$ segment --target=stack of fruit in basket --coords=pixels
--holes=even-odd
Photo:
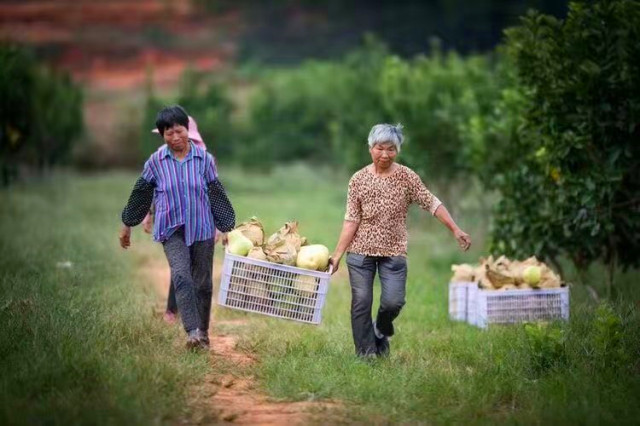
[[[451,282],[477,282],[479,287],[486,290],[547,289],[561,287],[562,282],[559,276],[544,263],[533,256],[523,261],[509,259],[505,256],[501,256],[494,260],[493,256],[480,259],[480,265],[472,265],[466,264],[452,265],[451,269],[454,273]]]
[[[265,241],[263,226],[255,216],[248,221],[241,224],[228,234],[229,244],[229,251],[233,254],[280,264],[318,271],[327,271],[329,262],[329,251],[326,246],[319,244],[309,245],[306,238],[299,235],[297,231],[298,225],[296,221],[288,222]]]
[[[276,232],[265,240],[264,227],[255,216],[241,224],[228,234],[228,251],[233,254],[263,261],[290,266],[294,266],[314,271],[327,271],[329,264],[329,251],[327,247],[319,244],[309,245],[306,238],[300,236],[297,231],[298,225],[297,221],[288,222]],[[319,283],[319,278],[306,273],[286,273],[274,272],[271,268],[257,265],[244,265],[244,272],[241,277],[236,277],[231,284],[232,289],[245,295],[245,301],[254,302],[258,304],[269,304],[276,300],[295,300],[297,304],[294,309],[298,311],[302,308],[298,304],[309,304],[316,299]]]

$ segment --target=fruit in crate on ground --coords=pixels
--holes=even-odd
[[[537,286],[540,282],[541,278],[541,268],[538,266],[531,265],[526,267],[523,271],[522,275],[524,282],[533,287]]]
[[[451,280],[453,282],[475,282],[475,273],[474,269],[471,265],[465,264],[457,265],[455,264],[451,266],[451,270],[454,272],[453,276]]]
[[[228,251],[233,254],[242,256],[246,256],[253,247],[251,240],[244,236],[240,230],[234,230],[228,233]]]
[[[544,263],[533,256],[523,261],[511,260],[504,256],[494,259],[491,255],[486,258],[481,258],[479,265],[460,264],[462,265],[452,265],[453,275],[450,282],[458,282],[465,281],[476,282],[481,289],[490,290],[509,290],[518,289],[522,290],[536,288],[556,288],[562,285],[560,277]]]
[[[326,246],[319,244],[310,245],[301,247],[298,253],[295,265],[301,268],[319,271],[325,271],[327,268],[329,260],[329,251]]]

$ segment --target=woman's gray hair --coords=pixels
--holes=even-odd
[[[377,124],[372,127],[368,137],[368,144],[370,148],[377,144],[387,143],[390,142],[394,144],[399,154],[401,146],[404,141],[404,136],[402,132],[403,126],[400,124],[395,125],[387,124]]]

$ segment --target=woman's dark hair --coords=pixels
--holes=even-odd
[[[181,125],[188,129],[188,114],[180,105],[176,105],[166,107],[159,111],[156,117],[156,127],[161,135],[164,135],[165,130],[172,127],[177,124]]]

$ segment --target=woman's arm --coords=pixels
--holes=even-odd
[[[344,220],[343,227],[340,235],[338,243],[333,253],[330,258],[329,262],[333,267],[333,274],[338,270],[340,261],[346,250],[349,246],[359,226],[358,222]]]
[[[222,232],[225,233],[232,231],[236,226],[234,209],[220,181],[216,179],[208,184],[207,190],[211,211],[214,218],[214,223],[217,229]]]
[[[121,217],[122,217],[123,226],[119,234],[120,245],[126,250],[130,245],[131,226],[135,226],[141,223],[149,211],[152,203],[154,188],[154,184],[148,182],[141,176],[136,182],[130,196],[127,204],[123,210]]]
[[[453,234],[462,250],[467,251],[471,244],[471,240],[468,234],[467,234],[460,229],[450,215],[448,211],[438,198],[429,191],[416,173],[412,171],[409,175],[409,182],[412,198],[412,202],[417,202],[423,209],[428,211],[434,216],[438,218]]]
[[[455,222],[444,205],[440,204],[437,208],[435,212],[435,216],[452,232],[462,250],[467,251],[471,244],[471,240],[470,236],[460,229]]]
[[[122,212],[122,222],[129,227],[139,225],[148,213],[152,203],[155,185],[146,181],[143,177],[139,177],[135,184],[128,201]]]

